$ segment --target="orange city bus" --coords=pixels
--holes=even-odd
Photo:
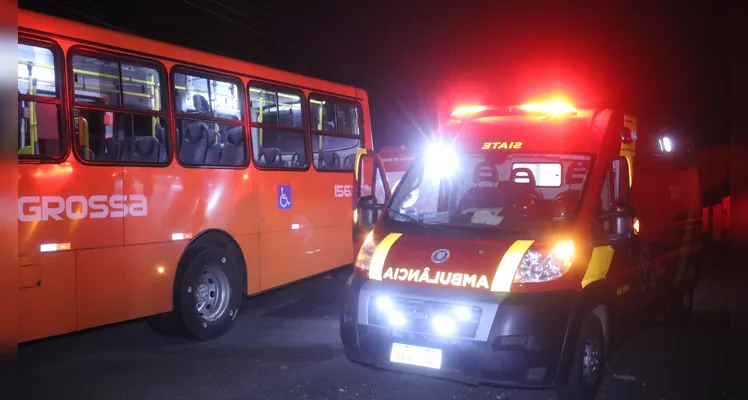
[[[19,343],[152,315],[155,327],[178,327],[183,333],[201,340],[215,338],[230,329],[245,295],[252,295],[353,262],[351,207],[354,163],[357,149],[372,147],[367,93],[363,90],[20,9],[18,37],[18,150],[19,326]]]

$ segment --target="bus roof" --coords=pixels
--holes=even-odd
[[[18,22],[19,30],[46,36],[51,35],[70,39],[97,47],[104,46],[117,50],[142,54],[146,57],[170,62],[210,68],[227,73],[256,79],[268,82],[292,86],[299,88],[363,100],[367,98],[366,91],[362,89],[290,72],[219,55],[137,36],[23,9],[18,9]],[[88,38],[96,38],[95,42]]]

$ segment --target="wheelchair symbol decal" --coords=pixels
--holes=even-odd
[[[278,185],[277,198],[278,209],[292,209],[291,185]]]

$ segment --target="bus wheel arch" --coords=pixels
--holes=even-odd
[[[156,332],[170,336],[186,336],[199,340],[209,340],[219,337],[228,331],[233,324],[247,290],[247,274],[243,254],[237,242],[227,232],[216,229],[210,229],[202,232],[194,237],[185,248],[178,262],[172,286],[172,311],[149,318],[148,323]]]
[[[218,246],[229,252],[237,264],[241,267],[242,273],[242,294],[247,295],[247,268],[243,252],[241,248],[232,235],[221,229],[211,228],[203,231],[194,236],[185,248],[178,262],[173,284],[173,292],[175,297],[177,292],[177,283],[182,277],[187,266],[193,257],[204,247],[213,245]]]

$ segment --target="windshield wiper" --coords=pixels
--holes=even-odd
[[[394,214],[400,216],[404,217],[416,223],[420,226],[426,229],[430,229],[430,226],[424,223],[419,219],[404,212],[400,212],[391,208],[390,207],[389,212]]]

